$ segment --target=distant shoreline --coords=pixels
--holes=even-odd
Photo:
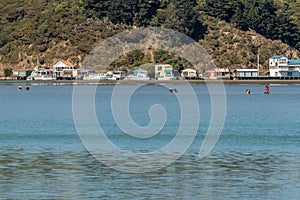
[[[184,84],[188,83],[193,84],[300,84],[300,80],[168,80],[170,81],[152,80],[143,81],[135,80],[121,80],[117,81],[107,80],[96,81],[88,80],[57,80],[45,81],[41,81],[13,80],[0,80],[0,86],[3,85],[95,85],[114,85],[118,84],[118,85],[122,84],[126,85],[131,84]]]

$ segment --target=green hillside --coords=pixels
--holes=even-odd
[[[15,0],[0,0],[0,74],[7,68],[32,68],[38,64],[46,66],[51,66],[60,59],[68,60],[74,63],[79,67],[87,54],[101,41],[123,31],[137,27],[153,26],[174,29],[187,35],[200,42],[211,55],[219,67],[228,67],[232,69],[239,67],[253,67],[257,65],[256,57],[259,52],[263,69],[267,70],[267,58],[273,55],[280,54],[295,58],[299,58],[300,42],[300,0],[226,0],[222,1],[214,0],[162,0],[158,1],[148,0],[99,0],[70,0],[66,1],[40,0],[19,1]],[[173,64],[177,69],[180,65],[187,66],[186,62],[177,56],[157,49],[133,52],[117,60],[113,65],[122,68],[127,69],[133,66],[151,62],[163,62]]]

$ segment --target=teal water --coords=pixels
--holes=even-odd
[[[77,134],[73,119],[72,108],[72,98],[73,86],[66,85],[48,86],[32,85],[29,91],[24,90],[18,91],[16,85],[0,86],[0,199],[162,199],[298,199],[300,192],[300,85],[271,85],[270,95],[263,95],[264,85],[226,85],[227,103],[227,109],[225,123],[221,137],[212,152],[204,159],[199,159],[198,153],[209,124],[211,112],[211,102],[208,90],[205,85],[192,85],[197,96],[201,113],[198,133],[193,143],[181,158],[172,164],[155,172],[143,173],[129,173],[117,171],[106,166],[100,162],[87,151]],[[144,126],[149,123],[148,109],[154,104],[159,104],[165,107],[168,116],[164,127],[158,135],[148,139],[137,139],[123,133],[115,122],[111,110],[111,97],[114,85],[98,85],[95,97],[95,107],[99,123],[110,140],[121,148],[137,152],[153,151],[161,148],[170,142],[176,133],[179,126],[180,114],[180,108],[176,95],[169,93],[165,87],[157,85],[151,85],[143,86],[134,93],[130,101],[130,112],[133,119],[137,124]],[[244,94],[246,89],[251,89],[251,95]]]

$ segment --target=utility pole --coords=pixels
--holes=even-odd
[[[258,75],[259,77],[259,53],[257,53],[257,65]]]

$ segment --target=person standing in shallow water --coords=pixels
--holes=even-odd
[[[269,86],[267,84],[265,87],[265,94],[268,95],[269,93]]]

